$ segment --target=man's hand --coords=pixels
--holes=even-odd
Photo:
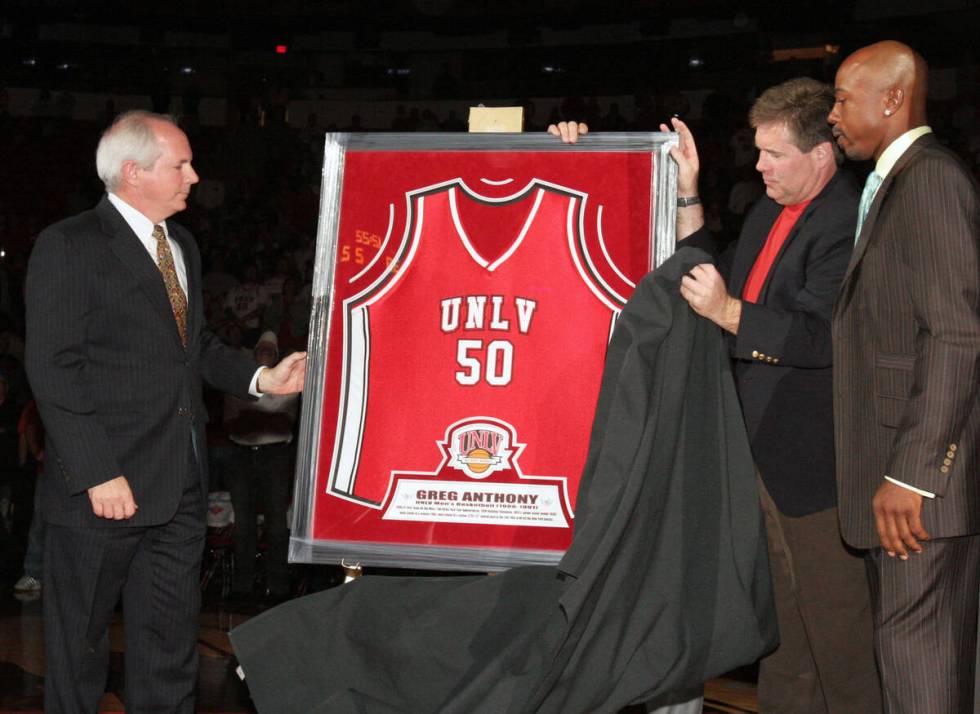
[[[120,476],[92,487],[87,490],[94,514],[98,517],[113,520],[122,520],[131,518],[138,508],[127,480],[124,476]]]
[[[307,353],[303,352],[296,352],[289,355],[279,362],[275,367],[263,369],[259,374],[257,388],[260,393],[265,393],[281,395],[290,394],[302,391],[304,385]]]
[[[678,165],[678,181],[677,186],[678,196],[689,197],[698,195],[699,159],[695,142],[691,131],[683,121],[676,117],[670,119],[674,131],[679,134],[679,145],[670,147],[669,152]],[[670,131],[666,124],[661,124],[660,128],[663,132]]]
[[[682,296],[696,313],[710,320],[732,334],[737,334],[741,313],[741,302],[728,294],[724,280],[713,264],[705,263],[694,267],[681,281],[680,292]]]
[[[553,135],[559,137],[563,143],[570,144],[576,143],[579,136],[583,136],[588,133],[588,127],[585,123],[577,122],[566,122],[565,121],[549,125],[547,131]]]
[[[930,536],[923,527],[920,518],[923,497],[915,492],[884,479],[874,496],[872,505],[877,529],[882,546],[889,556],[907,560],[909,556],[907,550],[922,552],[921,540],[928,540]]]

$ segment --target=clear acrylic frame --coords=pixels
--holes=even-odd
[[[341,346],[330,344],[336,287],[335,283],[346,159],[353,152],[391,152],[391,161],[397,161],[399,152],[432,152],[432,161],[461,152],[543,153],[572,152],[596,153],[625,152],[650,155],[650,209],[647,253],[651,270],[674,253],[676,205],[676,165],[669,155],[669,147],[677,145],[677,135],[671,132],[590,134],[580,138],[577,144],[567,145],[544,133],[499,134],[429,133],[336,133],[326,134],[313,281],[306,378],[298,442],[289,561],[300,563],[359,563],[363,565],[448,570],[492,571],[525,564],[554,564],[560,559],[561,551],[488,547],[451,547],[419,542],[383,543],[353,539],[329,540],[315,538],[315,509],[323,450],[332,448],[330,443],[321,443],[327,362],[331,350]]]

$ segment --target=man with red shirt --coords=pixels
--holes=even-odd
[[[682,281],[681,293],[695,311],[727,331],[742,408],[760,478],[760,495],[765,511],[781,645],[760,663],[759,712],[826,712],[830,713],[881,712],[880,686],[873,654],[869,586],[861,557],[846,547],[839,534],[835,473],[832,398],[831,310],[852,251],[858,192],[850,177],[838,171],[840,157],[825,118],[835,98],[830,86],[801,77],[766,90],[753,105],[749,115],[759,153],[758,165],[767,193],[748,213],[739,240],[714,264],[699,265]],[[672,153],[679,164],[678,238],[697,245],[708,239],[697,195],[698,159],[692,135],[682,121],[672,120],[682,142]]]

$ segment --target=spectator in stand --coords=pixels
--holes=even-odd
[[[611,102],[609,108],[608,112],[602,120],[602,126],[605,131],[611,131],[619,132],[628,130],[629,124],[627,120],[621,112],[618,102]]]
[[[0,354],[7,355],[15,359],[22,364],[24,357],[24,343],[22,338],[15,329],[13,322],[6,312],[0,312]]]
[[[536,115],[536,104],[530,99],[525,98],[515,103],[523,108],[523,125],[524,131],[536,131],[541,128],[535,119]],[[464,125],[463,130],[467,129]]]
[[[18,434],[17,429],[20,411],[11,394],[6,372],[0,371],[0,531],[10,534],[15,531],[15,512],[21,493],[20,484],[20,476],[17,465]]]
[[[407,129],[410,131],[418,131],[420,128],[421,117],[418,107],[412,107],[410,111],[407,124]]]
[[[438,119],[430,109],[426,108],[421,113],[418,125],[418,130],[426,132],[434,132],[439,130],[440,126]]]
[[[352,114],[349,125],[342,130],[348,132],[359,132],[364,131],[365,127],[364,128],[362,117],[358,114]]]
[[[260,292],[262,302],[268,305],[278,300],[282,293],[284,283],[287,278],[292,272],[292,268],[290,264],[290,260],[288,256],[280,254],[276,261],[276,266],[271,276],[263,282]]]
[[[461,120],[455,110],[449,110],[446,118],[440,127],[444,131],[466,131],[467,127],[465,122]]]
[[[288,534],[286,515],[292,487],[292,466],[295,450],[292,441],[298,410],[298,395],[279,396],[263,394],[259,401],[247,401],[226,394],[224,420],[228,437],[238,448],[237,466],[226,473],[225,486],[230,491],[236,523],[233,550],[235,562],[231,597],[233,602],[247,604],[252,602],[257,546],[257,511],[260,506],[264,516],[264,532],[267,545],[266,562],[268,600],[272,602],[282,601],[290,596],[290,582],[287,558]],[[271,368],[279,362],[279,351],[276,335],[269,330],[261,336],[254,349],[254,357],[259,364]]]
[[[390,125],[391,130],[396,131],[403,132],[411,130],[411,124],[408,116],[406,107],[403,105],[397,105],[395,112],[395,116]]]
[[[440,99],[452,99],[459,93],[459,82],[451,70],[448,62],[443,62],[438,73],[434,79],[432,90],[433,96]]]
[[[295,275],[291,274],[283,281],[281,294],[270,301],[265,310],[263,318],[264,328],[277,334],[279,348],[285,352],[305,349],[307,338],[310,309],[310,298],[308,293],[301,295],[299,289],[299,281]]]
[[[259,332],[261,315],[264,308],[261,296],[261,287],[258,281],[258,269],[256,263],[251,263],[245,267],[242,282],[238,285],[229,290],[225,302],[226,314],[229,320],[235,324],[241,329],[246,343],[250,342],[256,338]]]

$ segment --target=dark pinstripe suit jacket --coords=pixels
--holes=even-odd
[[[833,318],[835,435],[841,528],[846,541],[857,548],[879,545],[871,505],[884,474],[938,496],[923,501],[922,524],[934,538],[980,533],[980,404],[977,397],[980,378],[980,207],[977,186],[959,160],[930,134],[919,138],[903,155],[881,185],[868,214],[835,305]]]
[[[106,197],[93,209],[48,227],[39,237],[31,256],[26,283],[27,326],[26,367],[47,432],[47,467],[43,484],[43,510],[46,520],[65,525],[153,525],[172,518],[189,475],[192,429],[199,449],[205,449],[204,425],[206,418],[201,396],[202,378],[220,389],[245,395],[256,366],[250,359],[221,344],[204,324],[201,294],[201,260],[192,235],[173,221],[166,222],[171,236],[182,248],[188,281],[188,347],[182,347],[162,277],[151,256]],[[120,475],[127,477],[139,508],[134,518],[116,523],[93,516],[86,489]],[[206,457],[198,453],[206,493]]]

